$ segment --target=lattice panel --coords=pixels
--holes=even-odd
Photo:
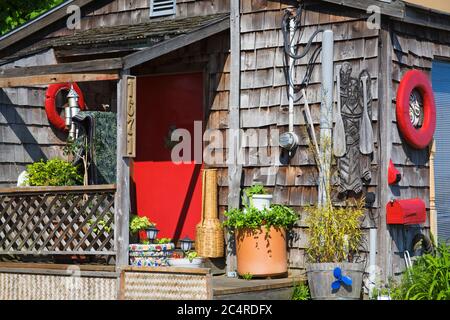
[[[71,254],[75,253],[84,254],[114,254],[114,190],[104,190],[91,192],[80,191],[63,192],[59,191],[49,192],[44,192],[0,194],[0,254]]]

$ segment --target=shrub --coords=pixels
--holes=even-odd
[[[309,237],[309,245],[306,252],[310,261],[314,263],[338,263],[352,260],[352,254],[358,251],[362,235],[360,227],[360,221],[364,214],[364,199],[353,202],[353,206],[335,207],[330,204],[322,206],[311,207],[306,209],[308,216],[305,220],[309,227],[308,231]]]
[[[82,175],[80,175],[78,166],[75,166],[70,163],[60,159],[54,159],[46,161],[39,161],[27,166],[27,183],[31,186],[66,186],[81,185],[83,181]]]
[[[247,207],[245,212],[241,209],[232,209],[224,213],[227,219],[223,224],[230,229],[242,229],[246,228],[251,229],[258,229],[262,226],[264,226],[268,229],[273,226],[274,227],[289,228],[298,220],[298,215],[291,208],[280,205],[273,205],[268,209],[259,210],[253,207]]]
[[[450,247],[445,244],[441,244],[437,249],[435,254],[426,254],[418,258],[411,268],[408,269],[402,276],[400,283],[392,285],[391,292],[391,297],[395,300],[450,300]]]
[[[302,301],[310,300],[310,293],[308,285],[307,285],[303,283],[298,283],[300,284],[295,285],[291,300],[295,300]]]

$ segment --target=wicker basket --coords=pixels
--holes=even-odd
[[[203,199],[201,221],[196,228],[196,240],[195,247],[199,256],[209,258],[216,258],[224,256],[224,230],[218,218],[218,212],[217,205],[218,201],[217,190],[217,169],[205,169],[202,176],[203,182]]]

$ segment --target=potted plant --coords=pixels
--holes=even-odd
[[[266,190],[262,184],[256,184],[252,186],[245,189],[244,190],[242,202],[243,202],[245,206],[252,206],[260,210],[265,208],[269,208],[271,204],[273,196],[268,194],[267,190]]]
[[[362,234],[360,227],[360,221],[364,214],[364,200],[355,200],[353,204],[342,207],[334,207],[330,202],[322,206],[311,207],[306,209],[308,215],[306,222],[309,226],[309,246],[306,250],[308,261],[306,269],[312,299],[360,299],[363,275],[366,266],[362,263],[355,263],[361,240]]]
[[[147,217],[138,217],[136,216],[132,218],[130,225],[130,232],[134,234],[141,233],[141,238],[140,243],[130,244],[129,247],[129,251],[130,265],[135,266],[149,266],[153,267],[162,266],[168,266],[168,259],[173,253],[176,245],[170,241],[172,239],[166,238],[151,240],[151,237],[145,237],[145,235],[149,229],[154,228],[155,224],[151,222]]]
[[[195,268],[201,268],[204,261],[203,257],[199,257],[197,252],[195,251],[189,251],[184,254],[174,253],[171,258],[168,259],[168,262],[169,266],[178,267]]]
[[[155,239],[157,235],[153,236],[149,237],[149,233],[155,231],[156,223],[151,222],[146,216],[141,217],[137,216],[133,216],[130,223],[130,230],[131,234],[139,234],[139,239],[140,237],[141,242],[147,239]]]
[[[283,275],[287,273],[287,247],[286,234],[287,228],[291,227],[298,219],[297,214],[291,209],[285,206],[279,205],[273,205],[269,208],[258,209],[253,206],[246,206],[245,212],[241,209],[232,209],[224,213],[228,219],[223,223],[230,231],[235,233],[237,262],[237,271],[240,276],[248,275],[257,276],[270,276]]]

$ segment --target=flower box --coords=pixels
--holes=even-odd
[[[175,248],[175,243],[168,243],[166,244],[131,244],[129,247],[129,257],[131,266],[168,266],[167,260],[169,259],[173,252]]]

